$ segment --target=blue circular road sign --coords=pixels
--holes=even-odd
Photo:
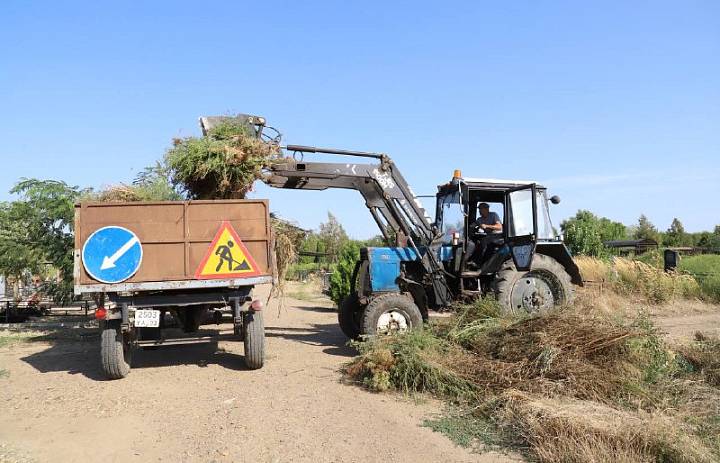
[[[82,254],[83,265],[90,276],[98,281],[109,284],[119,283],[133,276],[141,265],[143,253],[142,246],[136,234],[125,228],[117,226],[107,226],[94,231],[83,245]]]

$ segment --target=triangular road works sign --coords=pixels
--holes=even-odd
[[[224,220],[215,237],[211,243],[206,254],[197,269],[195,275],[195,279],[212,279],[257,276],[261,273],[258,266],[229,222]]]

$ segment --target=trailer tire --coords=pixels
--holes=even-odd
[[[101,327],[101,364],[103,372],[108,379],[121,379],[126,377],[130,373],[132,358],[132,347],[122,332],[117,324],[104,323]]]
[[[345,297],[342,301],[338,309],[338,321],[340,328],[345,335],[352,340],[358,339],[361,333],[360,324],[358,320],[361,316],[360,305],[357,294],[353,292],[353,293]]]
[[[423,317],[418,307],[411,298],[405,295],[397,293],[391,293],[378,296],[372,299],[363,312],[361,328],[364,336],[374,336],[380,334],[390,334],[412,330],[421,329],[423,325]]]
[[[553,307],[570,304],[574,299],[574,289],[570,276],[562,265],[553,258],[542,254],[536,254],[533,259],[530,270],[525,272],[517,271],[512,259],[507,260],[497,273],[493,286],[496,297],[502,308],[510,313],[529,313],[545,311]]]
[[[262,312],[249,312],[243,314],[243,328],[244,354],[244,359],[246,366],[250,369],[258,369],[262,367],[264,363],[264,351],[265,343],[264,322]]]

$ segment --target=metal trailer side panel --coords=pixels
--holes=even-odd
[[[262,283],[272,280],[273,262],[268,200],[217,200],[217,201],[87,203],[75,205],[75,290],[77,294],[91,292],[134,291],[189,288],[234,287]],[[128,228],[137,235],[142,245],[143,257],[140,267],[133,276],[119,284],[104,284],[92,278],[82,265],[82,247],[90,235],[98,229],[112,225]],[[258,273],[246,278],[238,277],[201,280],[194,279],[196,271],[224,220],[229,222],[240,238],[257,265]]]

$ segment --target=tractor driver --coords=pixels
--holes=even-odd
[[[491,212],[488,204],[483,202],[478,205],[478,210],[480,215],[471,225],[471,230],[476,230],[482,234],[479,237],[469,240],[467,250],[468,262],[478,268],[485,259],[486,261],[486,255],[491,244],[501,236],[503,227],[502,223],[497,213]]]

